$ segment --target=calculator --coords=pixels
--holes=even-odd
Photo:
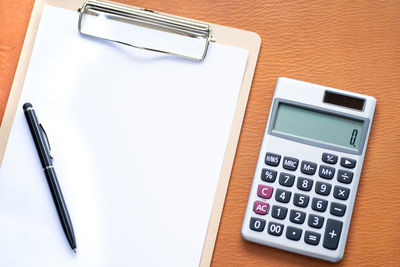
[[[377,100],[373,97],[286,78],[278,78],[255,172],[241,231],[243,238],[249,241],[333,262],[340,261],[343,257],[349,228],[372,121]]]

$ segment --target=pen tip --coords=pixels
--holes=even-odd
[[[77,253],[77,248],[75,248],[73,249],[74,253]]]

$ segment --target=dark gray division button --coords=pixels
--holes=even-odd
[[[345,170],[340,170],[342,169],[338,170],[337,180],[342,183],[349,184],[352,182],[353,176],[353,172]]]

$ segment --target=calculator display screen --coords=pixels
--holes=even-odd
[[[275,122],[273,126],[273,130],[279,132],[314,140],[355,149],[359,149],[364,123],[363,121],[317,111],[283,103],[279,103],[279,104],[276,114]]]

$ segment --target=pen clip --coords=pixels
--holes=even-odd
[[[39,125],[43,133],[44,133],[43,136],[45,140],[46,145],[49,152],[50,158],[53,159],[53,155],[52,154],[50,145],[47,134],[44,128],[40,122]]]

